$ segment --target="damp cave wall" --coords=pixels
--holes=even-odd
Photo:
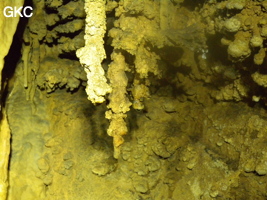
[[[7,82],[4,107],[12,137],[8,171],[9,185],[7,199],[179,199],[263,199],[267,196],[265,188],[267,171],[265,146],[266,136],[265,91],[266,86],[265,63],[265,1],[186,1],[108,1],[105,6],[107,26],[106,33],[104,37],[106,57],[101,65],[109,84],[113,74],[118,78],[127,76],[127,82],[118,90],[123,92],[123,101],[131,104],[131,110],[121,112],[128,130],[123,140],[118,158],[114,159],[114,143],[107,133],[111,120],[104,117],[107,110],[117,114],[111,102],[118,102],[110,94],[105,95],[106,103],[94,105],[89,101],[85,89],[88,80],[79,59],[76,55],[76,51],[86,45],[84,38],[86,14],[83,1],[33,1],[34,14],[15,36],[21,41],[21,49],[13,73],[6,72],[14,61],[7,56],[3,75]],[[122,66],[120,73],[108,69]]]

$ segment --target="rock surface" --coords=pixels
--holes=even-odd
[[[17,61],[14,73],[9,77],[4,107],[12,136],[10,161],[8,171],[10,185],[8,189],[8,200],[20,199],[56,200],[69,199],[134,200],[138,199],[151,200],[235,199],[262,200],[266,199],[267,170],[266,121],[267,82],[265,65],[267,30],[266,1],[228,0],[193,1],[189,0],[155,1],[140,1],[136,0],[100,2],[99,7],[102,35],[96,38],[85,29],[95,27],[93,14],[88,17],[82,0],[49,0],[33,2],[36,9],[32,18],[18,31],[23,32],[21,56]],[[85,89],[88,83],[97,84],[97,77],[87,77],[83,67],[90,71],[95,67],[80,66],[81,58],[76,58],[76,51],[84,47],[91,38],[90,49],[83,54],[84,59],[95,58],[102,78],[106,79],[108,85],[113,89],[109,96],[97,92],[101,85],[90,87],[103,100],[107,100],[106,105],[88,101]],[[102,48],[100,58],[93,49],[97,44]],[[119,148],[119,153],[114,152],[114,146]]]

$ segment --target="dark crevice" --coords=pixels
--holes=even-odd
[[[85,18],[75,17],[73,15],[73,18],[69,18],[61,19],[58,21],[53,25],[49,26],[47,24],[47,30],[52,31],[52,30],[60,25],[63,25],[73,21],[77,19],[85,20]]]
[[[68,33],[58,33],[57,35],[61,37],[63,36],[68,38],[73,39],[74,38],[82,32],[84,32],[84,29],[80,29],[80,30],[74,32]]]
[[[211,59],[213,61],[219,61],[224,65],[230,65],[232,62],[228,59],[227,46],[221,44],[221,37],[222,39],[223,35],[219,34],[215,36],[209,36],[208,40],[207,41],[207,45],[209,48],[209,53],[208,51],[209,59]]]
[[[60,8],[60,7],[65,5],[69,3],[71,0],[63,0],[62,5],[61,5],[57,7],[52,7],[50,6],[51,0],[50,1],[46,0],[46,3],[45,10],[47,14],[57,14],[58,12],[58,8]]]
[[[65,5],[67,4],[72,0],[63,0],[63,4],[61,5]]]
[[[180,6],[185,7],[192,11],[193,11],[198,7],[202,7],[202,6],[205,2],[207,0],[188,0],[184,1],[184,2],[180,4]],[[175,4],[174,5],[176,4],[174,0],[171,1]]]
[[[28,18],[24,17],[20,18],[16,31],[13,37],[13,40],[8,53],[4,59],[4,66],[2,72],[2,81],[1,85],[2,87],[1,98],[1,102],[2,106],[5,106],[5,102],[8,92],[7,87],[8,89],[8,81],[13,77],[17,64],[19,61],[21,57],[21,51],[23,40],[23,34],[25,30],[26,26],[28,22]],[[33,6],[32,0],[26,0],[23,7],[28,6],[34,7]]]
[[[109,64],[111,61],[111,55],[114,50],[114,49],[111,44],[112,42],[112,38],[110,38],[108,34],[109,34],[109,32],[113,27],[114,29],[114,22],[116,18],[115,17],[115,9],[113,10],[109,13],[107,14],[106,23],[106,32],[103,39],[104,39],[104,47],[106,54],[107,58],[106,56],[105,62],[106,60]]]
[[[69,52],[65,53],[61,54],[60,53],[59,58],[64,59],[75,60],[79,61],[79,59],[77,57],[75,52]]]
[[[46,14],[58,14],[58,11],[54,9],[48,7],[47,6],[45,10]]]

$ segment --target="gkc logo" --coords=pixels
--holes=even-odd
[[[23,8],[23,6],[22,6],[17,9],[16,5],[14,8],[10,6],[6,6],[3,11],[5,17],[16,17],[18,15],[21,17],[26,17],[28,18],[32,16],[34,14],[31,12],[26,11],[28,10],[28,9],[32,11],[34,9],[30,6],[27,6]]]

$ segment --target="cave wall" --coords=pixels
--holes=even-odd
[[[0,170],[0,199],[6,199],[7,194],[8,182],[8,168],[10,149],[10,132],[6,114],[4,109],[1,116],[0,127],[1,134],[0,135]],[[0,31],[1,29],[0,38],[1,43],[0,46],[1,51],[0,54],[0,94],[1,102],[3,101],[2,75],[2,71],[4,66],[4,59],[8,52],[12,42],[13,36],[16,30],[17,25],[20,17],[6,18],[2,13],[0,16]],[[5,6],[15,6],[19,7],[23,5],[24,1],[23,0],[13,1],[15,0],[8,1],[4,0],[0,6],[0,10],[4,10]],[[0,108],[2,107],[2,103],[1,103]]]
[[[266,86],[265,53],[265,13],[266,1],[235,1],[231,0],[215,1],[172,0],[168,1],[146,0],[109,1],[49,0],[47,1],[33,1],[34,13],[23,30],[21,56],[17,63],[14,75],[9,77],[3,113],[7,113],[7,120],[11,133],[11,154],[9,158],[8,177],[9,183],[7,200],[46,199],[105,199],[187,200],[198,199],[266,199],[267,170],[265,90]]]

